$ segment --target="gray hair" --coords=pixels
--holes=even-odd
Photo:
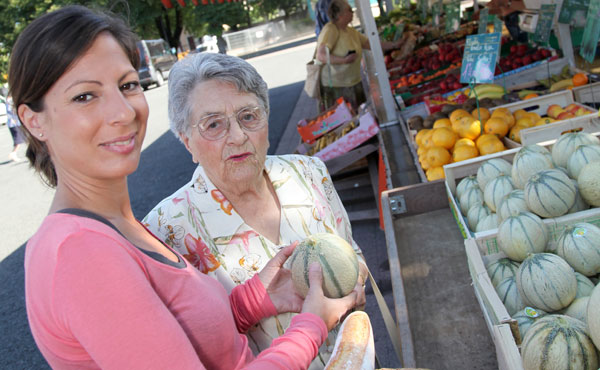
[[[346,7],[350,6],[348,2],[345,0],[333,0],[329,5],[328,9],[327,10],[327,14],[330,20],[330,21],[334,22],[338,20],[337,19],[339,15]]]
[[[255,94],[268,116],[269,112],[268,88],[266,83],[253,66],[241,58],[221,54],[204,52],[191,54],[176,63],[170,71],[168,87],[169,91],[168,110],[170,128],[179,139],[181,134],[189,136],[192,104],[202,104],[202,102],[194,102],[190,100],[193,89],[200,83],[214,79],[231,83],[241,92]]]

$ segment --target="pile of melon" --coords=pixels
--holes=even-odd
[[[554,144],[551,151],[536,145],[522,147],[516,154],[512,163],[498,158],[484,162],[475,176],[468,177],[459,182],[456,193],[461,212],[466,215],[468,224],[477,231],[497,228],[497,244],[502,254],[488,256],[486,268],[491,281],[508,312],[518,323],[524,369],[598,369],[600,342],[600,218],[591,216],[587,222],[564,220],[556,224],[558,234],[552,234],[542,218],[552,218],[587,209],[591,206],[600,206],[600,141],[595,136],[583,133],[568,133],[561,136]]]
[[[494,158],[482,163],[475,175],[464,178],[458,184],[454,193],[460,210],[470,231],[479,232],[499,228],[502,223],[523,212],[529,212],[531,219],[553,218],[585,210],[591,206],[600,207],[600,141],[596,136],[582,132],[562,134],[549,151],[546,147],[535,145],[524,146],[515,155],[511,162],[501,158]]]

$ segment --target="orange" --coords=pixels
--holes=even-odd
[[[495,114],[502,113],[507,114],[511,114],[510,110],[508,108],[502,107],[499,107],[495,108],[492,114],[493,117],[494,115]]]
[[[429,181],[433,181],[441,179],[444,179],[445,177],[444,171],[442,167],[438,166],[439,167],[433,167],[427,170],[426,172],[426,176],[428,180]]]
[[[484,142],[485,142],[492,139],[498,139],[498,137],[494,134],[484,134],[479,137],[478,137],[476,141],[475,141],[477,149],[480,150],[480,148]]]
[[[462,138],[466,138],[474,140],[481,134],[481,125],[480,121],[473,119],[471,115],[460,118],[456,123],[456,125],[453,124],[453,128],[458,134]]]
[[[486,155],[502,151],[506,149],[503,144],[501,140],[496,137],[495,139],[489,139],[483,142],[479,150],[481,155]]]
[[[433,132],[433,130],[430,130],[424,134],[422,140],[421,139],[422,144],[425,148],[429,148],[433,146],[433,143],[431,139]]]
[[[456,109],[450,114],[449,118],[452,124],[456,121],[461,117],[467,116],[471,116],[470,113],[462,109]]]
[[[418,147],[423,145],[423,139],[427,132],[431,131],[431,129],[423,129],[419,131],[418,132],[415,137],[415,141]]]
[[[462,145],[460,146],[455,148],[453,152],[453,161],[456,162],[476,157],[479,155],[479,152],[475,146]]]
[[[439,119],[434,122],[433,127],[434,129],[442,127],[447,127],[451,128],[453,126],[448,118],[441,118],[443,119]]]
[[[535,93],[531,93],[524,96],[523,100],[526,100],[538,97],[539,95]]]
[[[434,146],[438,146],[443,147],[447,149],[451,149],[454,145],[458,138],[458,136],[451,128],[445,127],[442,127],[433,129],[432,139]]]
[[[483,122],[490,118],[491,115],[488,109],[482,107],[480,108],[479,109],[479,114],[477,108],[472,111],[471,114],[474,119],[479,119]],[[481,117],[478,116],[480,115]]]
[[[417,148],[417,154],[419,158],[421,158],[425,156],[428,149],[423,146],[421,146]]]
[[[555,120],[549,117],[542,117],[541,119],[536,122],[534,126],[540,126],[554,122],[555,122]]]
[[[510,130],[508,137],[510,139],[518,143],[521,143],[520,131],[523,129],[527,128],[527,127],[516,125]]]
[[[476,148],[476,145],[474,141],[470,139],[466,138],[459,138],[461,139],[457,140],[454,146],[454,150],[460,146],[468,146]]]
[[[515,119],[513,115],[507,110],[495,110],[492,114],[491,118],[501,118],[505,120],[508,123],[509,127],[513,127],[515,123]],[[496,108],[499,109],[505,109],[503,108]]]
[[[420,161],[421,167],[425,170],[429,169],[432,166],[430,166],[428,161],[424,159]]]
[[[523,117],[527,115],[529,113],[523,109],[517,109],[513,114],[513,115],[516,121]]]
[[[573,81],[573,86],[580,86],[584,85],[588,83],[588,76],[583,73],[578,73],[574,75],[572,79]]]
[[[442,147],[434,146],[427,151],[426,160],[430,166],[434,167],[443,166],[444,164],[448,164],[451,160],[451,156],[448,150]]]
[[[536,122],[541,119],[541,116],[538,114],[534,112],[530,112],[529,111],[528,116],[532,118],[533,122]]]
[[[484,132],[488,134],[494,134],[500,137],[505,137],[509,130],[509,125],[504,119],[496,117],[492,117],[485,123],[484,128]]]
[[[518,126],[525,127],[529,127],[533,126],[535,122],[532,116],[527,115],[517,120],[516,125]]]

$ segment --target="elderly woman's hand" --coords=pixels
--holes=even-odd
[[[302,308],[303,300],[301,296],[296,293],[291,278],[291,271],[282,267],[294,250],[298,242],[294,243],[284,248],[275,255],[265,266],[259,273],[259,277],[265,288],[278,313],[293,312],[299,312]]]

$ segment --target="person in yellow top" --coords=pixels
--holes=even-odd
[[[322,28],[317,41],[317,60],[324,65],[321,72],[321,98],[319,106],[321,112],[335,104],[336,99],[343,96],[355,109],[366,100],[365,93],[361,83],[360,66],[363,48],[370,50],[369,39],[349,25],[353,18],[353,10],[346,0],[332,0],[327,11],[330,21]],[[382,48],[385,50],[399,47],[399,42],[382,42]]]

